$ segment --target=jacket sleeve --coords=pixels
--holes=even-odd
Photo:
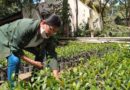
[[[20,57],[20,56],[24,55],[24,53],[22,49],[20,49],[16,43],[17,42],[12,41],[10,44],[10,49],[11,53],[15,54],[15,55]]]
[[[57,59],[57,54],[55,50],[56,46],[56,43],[53,38],[50,38],[47,43],[45,49],[46,49],[47,59],[48,61],[49,59],[49,66],[54,70],[59,70],[59,65]]]
[[[14,24],[10,26],[12,26],[15,25],[13,29],[9,30],[11,31],[11,36],[9,37],[11,37],[9,41],[10,43],[10,51],[15,54],[19,56],[23,55],[24,54],[23,51],[23,47],[24,49],[26,45],[27,45],[37,32],[37,31],[39,24],[40,21],[39,20],[27,19],[23,19],[19,20],[14,23],[12,23]]]

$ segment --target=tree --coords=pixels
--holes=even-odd
[[[126,20],[126,25],[130,26],[130,0],[119,0],[122,5],[124,5],[125,9],[125,14],[126,18],[125,16]]]
[[[69,18],[70,14],[69,11],[69,7],[68,0],[63,0],[62,7],[63,5],[62,9],[62,13],[61,17],[63,22],[63,27],[62,28],[64,32],[63,31],[63,35],[69,36],[70,31],[69,33],[68,29],[69,31],[69,22],[70,24]]]
[[[76,4],[76,29],[78,33],[78,0],[75,0]]]
[[[17,12],[21,10],[21,8],[19,6],[18,0],[0,0],[0,9],[1,9],[0,13],[0,17],[1,19],[9,16],[12,15],[12,14]]]
[[[128,0],[128,8],[129,18],[128,25],[130,28],[130,0]]]

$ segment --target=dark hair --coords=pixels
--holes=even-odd
[[[55,27],[60,27],[61,25],[61,21],[59,16],[54,14],[51,15],[46,19],[45,20],[47,24]]]
[[[51,14],[48,10],[43,9],[40,13],[40,14],[42,17],[42,19],[44,19],[48,18]]]

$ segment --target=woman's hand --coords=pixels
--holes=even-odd
[[[53,70],[53,76],[57,79],[55,80],[59,80],[60,76],[60,74],[58,70]]]

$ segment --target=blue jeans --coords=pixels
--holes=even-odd
[[[7,70],[7,76],[9,83],[10,81],[11,86],[15,86],[13,85],[14,83],[14,79],[12,79],[12,74],[15,73],[15,76],[18,76],[18,74],[20,66],[20,58],[16,56],[13,54],[11,54],[11,55],[7,57],[7,61],[8,65]]]

